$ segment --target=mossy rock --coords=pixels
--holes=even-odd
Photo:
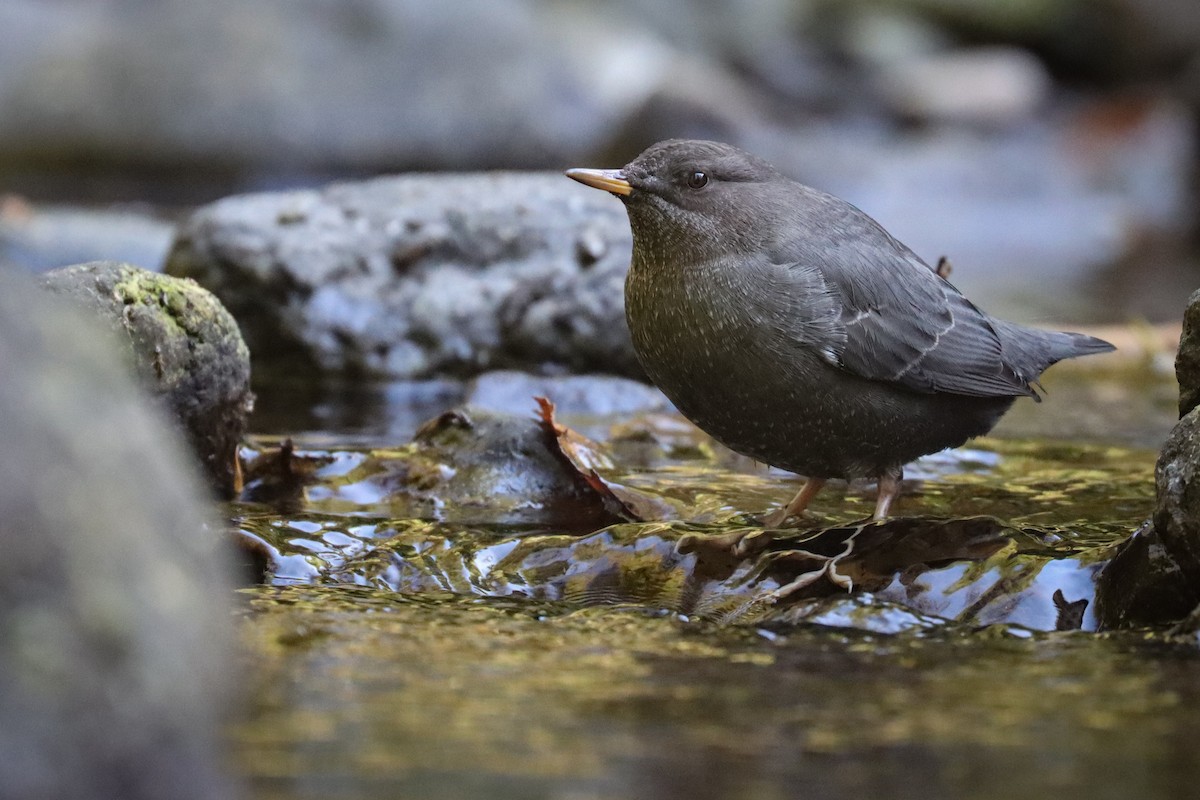
[[[119,262],[104,261],[75,265],[51,271],[43,276],[41,285],[93,313],[127,342],[127,358],[145,388],[161,400],[178,420],[200,460],[213,488],[223,497],[231,497],[241,486],[235,453],[252,407],[249,354],[235,320],[215,297],[192,280],[165,276]]]

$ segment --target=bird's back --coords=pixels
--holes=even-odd
[[[784,210],[774,225],[775,237],[768,249],[772,261],[793,271],[798,289],[811,294],[814,272],[840,310],[840,325],[827,333],[826,350],[835,354],[834,364],[860,377],[892,383],[917,392],[986,397],[1037,396],[1031,385],[1046,368],[1063,359],[1113,350],[1112,344],[1084,334],[1039,330],[993,318],[977,308],[948,281],[860,209],[833,196],[792,181],[780,181],[775,206]]]

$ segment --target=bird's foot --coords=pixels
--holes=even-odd
[[[899,496],[901,489],[903,474],[902,468],[896,468],[881,475],[878,479],[878,489],[876,506],[871,519],[879,521],[887,518],[892,504]]]
[[[763,519],[763,525],[767,528],[780,528],[789,518],[801,516],[813,498],[826,483],[825,479],[808,478],[803,486],[797,494],[788,504],[773,512]]]

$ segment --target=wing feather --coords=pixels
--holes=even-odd
[[[973,396],[1036,396],[1027,379],[1010,365],[993,322],[935,271],[858,209],[821,193],[815,193],[827,210],[820,228],[800,223],[791,236],[776,245],[771,259],[804,277],[802,284],[809,285],[815,271],[839,307],[834,363],[860,377],[895,383],[912,390],[926,393],[941,392]],[[830,210],[839,224],[828,225]]]

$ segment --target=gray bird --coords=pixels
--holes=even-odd
[[[859,209],[835,197],[786,178],[765,161],[724,143],[671,139],[653,145],[621,170],[570,169],[566,176],[612,193],[624,201],[633,232],[633,256],[625,287],[626,314],[635,350],[648,376],[692,422],[732,450],[808,478],[794,499],[764,521],[771,527],[801,513],[828,479],[876,478],[879,488],[874,517],[882,520],[899,491],[904,463],[988,432],[1019,396],[1038,397],[1036,381],[1044,370],[1062,359],[1113,350],[1112,344],[1083,334],[1036,330],[987,316],[920,258]]]

